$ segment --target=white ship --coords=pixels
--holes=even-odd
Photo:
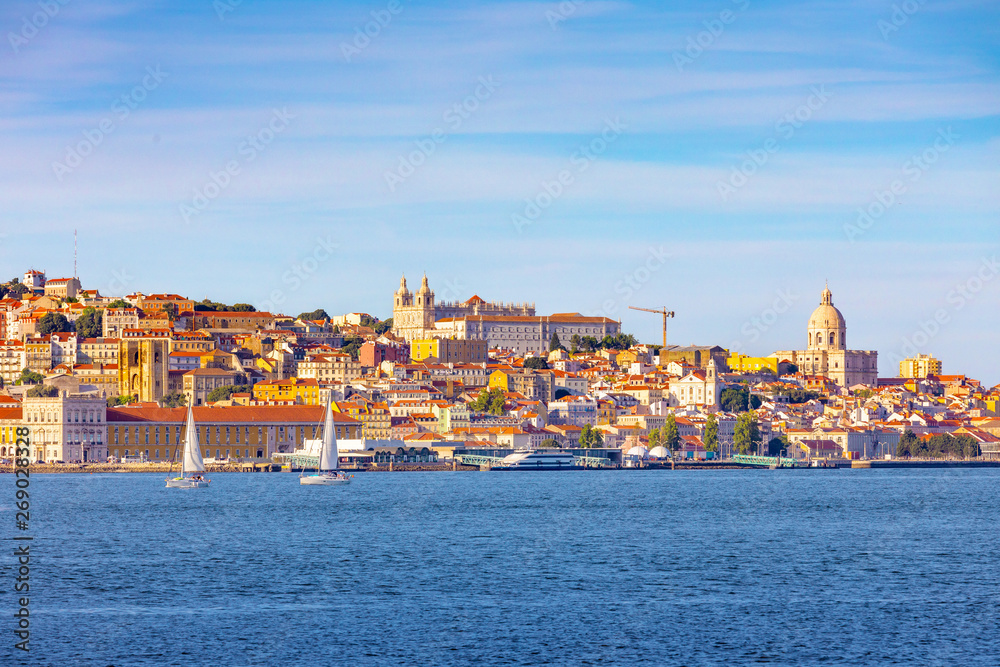
[[[584,468],[577,465],[573,453],[557,450],[520,450],[505,457],[493,470],[575,470]]]

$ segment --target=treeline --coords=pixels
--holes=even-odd
[[[897,447],[897,456],[903,458],[911,457],[922,458],[973,458],[980,455],[980,445],[975,439],[968,435],[964,434],[956,436],[949,434],[938,434],[926,439],[919,438],[911,430],[906,430],[901,437]]]

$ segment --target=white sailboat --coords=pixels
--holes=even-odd
[[[333,412],[332,407],[332,400],[328,400],[327,405],[320,452],[319,457],[318,473],[300,474],[300,485],[338,485],[350,483],[351,478],[338,470],[338,463],[339,455],[337,445]]]
[[[191,404],[189,404],[187,414],[186,432],[180,476],[166,479],[166,487],[171,488],[204,488],[209,486],[210,480],[205,479],[202,473],[206,470],[200,449],[199,441]]]

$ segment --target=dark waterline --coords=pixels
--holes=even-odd
[[[998,630],[1000,470],[907,470],[524,473],[407,473],[358,475],[350,487],[301,487],[290,474],[219,474],[209,490],[165,490],[161,474],[37,475],[32,478],[32,663],[57,665],[540,664],[999,664]],[[6,476],[8,491],[0,496],[8,545],[13,531],[13,476]],[[1,560],[5,587],[13,580],[10,555]],[[9,615],[3,655],[13,655]]]

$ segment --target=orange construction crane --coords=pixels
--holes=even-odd
[[[661,314],[663,317],[663,348],[666,349],[667,341],[667,319],[675,316],[674,311],[669,311],[665,308],[659,309],[653,309],[629,306],[630,309],[647,312]]]

